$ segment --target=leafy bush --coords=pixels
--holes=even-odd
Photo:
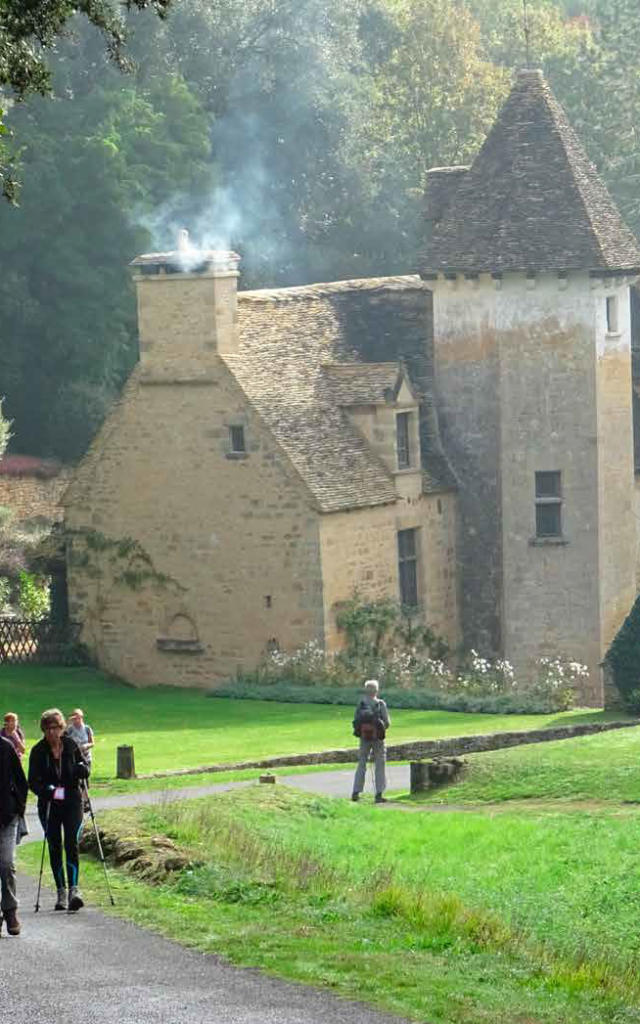
[[[611,672],[613,681],[626,705],[629,700],[634,701],[633,693],[640,688],[640,597],[638,597],[632,608],[613,641],[605,657],[604,662]]]
[[[626,710],[633,715],[640,715],[640,688],[637,688],[630,691],[624,695],[624,705]]]
[[[50,599],[48,583],[47,579],[21,569],[18,574],[19,582],[19,594],[18,601],[21,613],[25,618],[38,620],[45,617],[50,611]]]
[[[522,694],[473,695],[462,692],[454,693],[385,688],[383,695],[390,707],[397,709],[436,710],[491,714],[548,714],[558,709],[550,701],[534,695]],[[353,706],[361,696],[361,688],[357,686],[302,685],[284,681],[265,684],[247,681],[245,676],[236,681],[222,685],[208,692],[208,697],[231,698],[242,700],[261,700],[288,703],[309,703],[345,706]]]
[[[456,666],[450,665],[450,652],[445,642],[420,620],[415,609],[408,610],[391,601],[363,602],[356,596],[343,606],[337,620],[345,635],[345,648],[334,654],[326,653],[318,640],[311,641],[292,653],[272,648],[255,671],[241,674],[232,685],[216,690],[213,695],[240,696],[245,690],[257,699],[306,700],[313,702],[350,703],[356,698],[359,687],[367,677],[379,680],[388,699],[392,693],[394,706],[453,710],[526,713],[566,710],[573,706],[576,688],[589,671],[580,663],[561,658],[539,658],[533,679],[520,682],[516,677],[513,666],[505,659],[489,660],[472,649]],[[349,693],[346,702],[339,698],[340,687]],[[294,696],[301,687],[304,695]]]

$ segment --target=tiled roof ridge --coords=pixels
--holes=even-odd
[[[527,68],[519,71],[509,95],[467,173],[462,176],[433,223],[432,233],[421,255],[421,274],[430,276],[442,272],[478,274],[482,272],[586,270],[592,272],[619,273],[636,272],[640,265],[640,248],[608,190],[540,70]]]
[[[426,285],[417,274],[348,279],[331,282],[322,282],[303,285],[242,291],[238,291],[238,302],[288,302],[321,299],[334,295],[357,291],[366,292],[394,290],[428,290]]]
[[[373,362],[366,361],[361,359],[350,359],[328,361],[322,362],[320,365],[323,370],[332,372],[334,369],[339,372],[344,369],[350,369],[356,367],[360,370],[365,369],[365,370],[372,369],[377,370],[388,369],[393,367],[406,372],[406,368],[403,360],[399,359]]]
[[[606,263],[608,257],[594,221],[594,211],[585,192],[583,177],[585,173],[595,176],[597,182],[600,183],[598,172],[581,142],[577,134],[569,122],[564,110],[553,94],[541,71],[537,71],[546,102],[558,130],[558,137],[565,153],[566,158],[572,172],[572,180],[586,216],[590,227],[593,239],[603,262]],[[586,163],[586,168],[580,167],[580,162]],[[615,212],[618,213],[617,208],[614,203]]]

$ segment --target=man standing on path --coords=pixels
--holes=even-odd
[[[356,708],[353,724],[354,734],[360,738],[359,758],[355,774],[351,799],[356,803],[364,787],[367,763],[372,751],[375,765],[375,803],[386,803],[383,793],[386,788],[386,775],[385,770],[386,758],[385,737],[390,721],[386,702],[378,697],[379,687],[377,680],[367,680],[364,684],[364,695]]]
[[[17,914],[18,902],[16,892],[15,850],[16,844],[18,820],[24,814],[28,791],[27,782],[17,753],[13,745],[6,739],[0,736],[0,931],[3,918],[6,922],[8,934],[17,936],[20,932],[20,924]]]

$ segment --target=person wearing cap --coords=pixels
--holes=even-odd
[[[386,787],[386,757],[385,734],[391,723],[386,703],[379,696],[379,685],[377,680],[367,680],[364,684],[364,693],[356,709],[353,722],[354,733],[360,739],[358,763],[355,774],[351,799],[356,803],[364,787],[367,762],[372,754],[375,770],[375,803],[386,803],[384,795]]]
[[[91,767],[92,761],[92,749],[95,743],[93,731],[89,725],[85,723],[84,716],[84,710],[77,708],[71,712],[65,734],[73,739],[79,746],[89,767]]]

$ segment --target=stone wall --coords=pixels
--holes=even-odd
[[[533,730],[458,737],[439,740],[419,741],[387,745],[387,760],[392,761],[406,761],[478,753],[536,743],[552,742],[597,734],[603,732],[639,726],[639,721],[620,721],[588,724]],[[153,778],[170,777],[191,774],[212,774],[225,771],[248,769],[283,767],[308,764],[344,764],[358,761],[359,749],[354,747],[342,749],[296,754],[228,764],[221,764],[174,771],[150,773],[137,778]]]
[[[72,468],[59,466],[55,470],[45,475],[32,472],[18,473],[0,472],[0,506],[11,509],[19,521],[40,518],[54,522],[62,519],[63,511],[61,502],[62,496],[71,476]]]
[[[465,645],[486,652],[498,652],[501,648],[501,608],[502,604],[501,533],[499,490],[499,448],[498,352],[496,317],[496,290],[490,279],[482,281],[482,287],[462,278],[433,282],[434,350],[434,388],[443,447],[455,473],[459,491],[458,561],[461,574],[461,623]]]
[[[418,589],[425,622],[455,648],[459,640],[455,546],[455,496],[449,493],[438,496],[425,495],[395,504],[369,509],[325,515],[321,518],[320,539],[324,587],[323,594],[326,642],[329,649],[340,648],[342,640],[334,620],[341,604],[357,591],[369,600],[388,598],[397,601],[399,597],[397,530],[418,529]]]
[[[602,702],[599,665],[603,655],[600,636],[598,468],[595,313],[594,295],[587,273],[560,278],[556,275],[541,275],[528,285],[524,275],[509,275],[503,280],[500,347],[501,469],[502,491],[504,599],[504,652],[525,673],[537,657],[558,655],[587,664],[591,677],[580,698],[590,703]],[[562,538],[536,538],[535,475],[537,471],[560,471],[562,490]]]
[[[637,590],[633,560],[628,557],[637,542],[637,526],[634,520],[635,489],[633,436],[630,298],[628,284],[612,281],[593,281],[592,290],[595,307],[596,335],[596,382],[598,454],[600,615],[601,653],[605,654],[635,601]],[[607,331],[606,308],[607,297],[617,302],[617,324],[615,330]]]
[[[434,282],[436,392],[441,406],[440,422],[445,450],[455,469],[460,488],[460,547],[463,633],[466,644],[507,657],[521,674],[529,674],[537,657],[557,655],[586,663],[591,674],[580,698],[589,703],[601,703],[603,694],[600,665],[609,643],[633,602],[636,542],[632,508],[634,490],[632,438],[628,282],[592,279],[587,273],[526,275],[513,273],[494,280],[489,275]],[[539,471],[561,471],[563,536],[543,539],[536,537],[535,474]],[[606,296],[618,297],[619,321],[615,332],[606,333]]]
[[[134,372],[116,409],[111,414],[79,471],[68,495],[66,522],[71,532],[89,527],[113,539],[134,537],[151,557],[155,569],[176,582],[158,587],[153,581],[137,590],[112,582],[114,568],[102,561],[102,577],[93,580],[83,560],[84,544],[77,539],[69,564],[69,587],[72,618],[85,622],[83,637],[103,668],[137,684],[209,685],[259,661],[270,640],[289,650],[324,634],[318,519],[305,488],[255,414],[222,359],[212,355],[199,382],[170,382],[163,367],[156,379],[140,368]],[[229,451],[229,425],[244,424],[248,454],[235,458]]]

